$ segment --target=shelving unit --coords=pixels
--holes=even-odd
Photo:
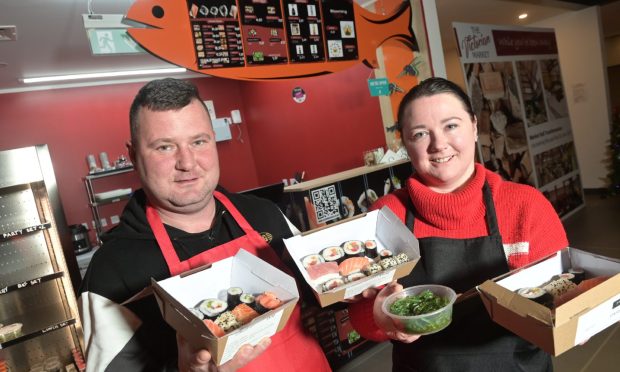
[[[97,200],[94,185],[95,181],[103,178],[115,176],[134,171],[134,166],[129,166],[123,168],[106,171],[88,175],[84,177],[84,181],[89,201],[89,206],[93,215],[95,231],[97,242],[97,244],[101,244],[100,237],[103,232],[103,228],[101,222],[101,215],[99,209],[101,206],[129,199],[130,195],[131,194]]]
[[[23,324],[21,333],[0,342],[0,358],[15,371],[28,371],[30,367],[42,363],[48,358],[58,358],[63,367],[73,362],[72,353],[83,351],[83,332],[70,273],[78,269],[68,267],[65,252],[73,253],[65,218],[63,214],[49,152],[46,145],[30,147],[0,152],[0,323],[7,325],[18,323]]]

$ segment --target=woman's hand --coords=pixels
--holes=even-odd
[[[383,312],[382,307],[383,303],[387,297],[394,293],[401,291],[403,287],[395,281],[393,281],[380,291],[376,296],[374,303],[373,313],[375,324],[385,332],[389,338],[406,343],[410,343],[416,341],[421,335],[412,335],[401,332],[397,329],[392,319]]]
[[[209,351],[204,349],[197,350],[192,347],[182,336],[177,333],[178,357],[178,363],[179,371],[184,372],[231,372],[243,367],[264,352],[271,343],[271,338],[263,338],[256,346],[247,345],[243,345],[231,360],[217,367],[212,360]]]

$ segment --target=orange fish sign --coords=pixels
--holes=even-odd
[[[129,28],[128,33],[142,48],[164,60],[197,72],[225,78],[248,80],[269,80],[307,77],[328,74],[348,68],[360,62],[372,68],[377,68],[376,49],[387,40],[396,40],[410,50],[417,51],[418,47],[411,25],[412,16],[410,2],[403,2],[390,16],[381,16],[364,9],[350,0],[138,0],[129,9],[125,18],[144,27]]]

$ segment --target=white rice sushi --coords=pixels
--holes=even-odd
[[[364,273],[360,272],[356,272],[347,276],[345,280],[348,283],[352,282],[365,278],[366,276]]]
[[[343,261],[345,257],[344,249],[338,246],[331,246],[333,247],[328,247],[324,249],[320,252],[321,255],[325,261],[326,262],[335,262],[339,263]]]
[[[206,318],[213,319],[215,318],[226,310],[228,306],[228,302],[213,298],[209,298],[211,299],[206,299],[201,302],[198,307],[200,311],[204,314]]]
[[[309,254],[311,255],[304,256],[301,260],[303,267],[307,269],[310,266],[325,262],[325,261],[321,255],[317,254]]]
[[[326,292],[341,286],[345,284],[345,281],[340,277],[338,278],[330,279],[321,285],[322,292]]]
[[[227,333],[242,326],[243,325],[239,322],[231,311],[226,311],[219,315],[215,321],[215,322],[223,331]]]
[[[364,256],[365,250],[364,246],[365,248],[364,242],[363,242],[359,240],[350,240],[350,241],[343,242],[342,247],[346,256],[349,257],[355,257]]]

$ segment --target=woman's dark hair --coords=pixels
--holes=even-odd
[[[138,112],[143,107],[153,111],[158,111],[179,110],[190,104],[195,99],[205,106],[196,87],[187,81],[170,78],[166,78],[151,81],[142,87],[134,98],[129,112],[131,141],[135,143],[139,124],[137,120]]]
[[[470,116],[472,121],[476,118],[468,95],[456,84],[446,79],[438,77],[433,77],[424,80],[414,87],[404,96],[399,105],[397,122],[399,130],[402,130],[402,123],[404,122],[407,109],[412,102],[417,99],[423,97],[429,97],[437,94],[446,93],[452,94],[462,103],[465,110]]]

